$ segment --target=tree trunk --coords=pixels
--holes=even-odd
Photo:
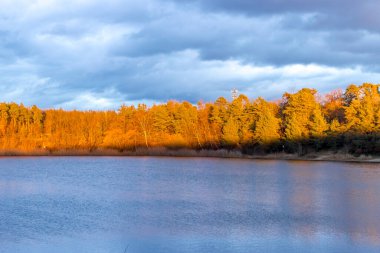
[[[147,133],[144,129],[144,135],[146,147],[148,147]]]

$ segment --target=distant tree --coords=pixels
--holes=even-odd
[[[224,145],[234,147],[232,146],[237,146],[239,143],[240,138],[239,135],[239,127],[236,121],[233,117],[230,117],[227,121],[223,127],[223,131],[222,140],[224,144]]]
[[[317,102],[315,98],[316,90],[305,88],[294,94],[285,94],[286,102],[282,111],[284,119],[285,136],[287,140],[293,141],[297,141],[306,139],[310,138],[312,134],[321,133],[327,129],[325,121],[321,115],[320,106]],[[319,127],[318,124],[323,124]]]
[[[172,123],[173,123],[173,119],[169,113],[169,112],[166,105],[154,105],[150,110],[152,117],[154,131],[157,133],[174,134],[174,129]]]
[[[151,114],[146,105],[142,104],[139,104],[136,111],[135,115],[135,119],[138,131],[140,133],[143,135],[144,143],[146,147],[149,147],[149,141],[150,135],[152,128],[153,122],[153,118]]]
[[[252,103],[244,94],[230,102],[222,96],[212,103],[199,102],[195,105],[186,101],[182,102],[172,101],[151,106],[141,104],[136,107],[123,105],[116,111],[68,111],[60,109],[41,110],[36,106],[29,107],[14,103],[0,103],[0,150],[27,150],[43,149],[52,151],[70,149],[94,150],[100,148],[121,150],[156,146],[174,148],[218,149],[222,147],[237,148],[249,152],[251,148],[269,147],[259,150],[268,152],[273,149],[268,144],[281,142],[287,151],[298,151],[300,155],[306,153],[310,147],[316,150],[323,148],[343,149],[356,154],[380,153],[380,97],[378,84],[363,83],[361,86],[349,85],[343,94],[340,90],[331,91],[323,97],[319,96],[316,90],[304,88],[293,94],[285,93],[281,102],[268,102],[260,97]]]
[[[267,102],[261,97],[254,101],[253,108],[253,121],[251,129],[253,133],[253,137],[254,141],[262,145],[270,144],[274,142],[278,142],[280,139],[280,119],[276,117],[277,107],[275,110],[276,105]]]
[[[325,136],[326,131],[330,128],[329,127],[322,113],[321,109],[319,105],[316,105],[312,112],[311,113],[309,126],[310,132],[310,137],[319,138]]]
[[[323,106],[322,107],[323,113],[330,124],[333,120],[338,120],[340,123],[344,121],[344,109],[343,104],[344,106],[344,100],[342,90],[338,89],[339,90],[334,90],[328,93],[324,96]]]
[[[379,103],[380,97],[378,91],[378,86],[366,83],[361,86],[349,86],[346,91],[346,99],[345,113],[346,123],[347,129],[357,133],[366,133],[374,131],[376,122],[376,113],[379,107]]]

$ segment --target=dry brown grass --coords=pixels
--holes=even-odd
[[[259,159],[282,160],[299,160],[322,161],[337,161],[370,162],[380,162],[380,157],[370,156],[365,156],[363,155],[358,157],[345,153],[337,153],[327,152],[311,153],[305,156],[299,156],[295,154],[279,153],[272,153],[264,155],[246,155],[238,150],[228,150],[224,149],[214,150],[209,150],[205,149],[201,150],[197,150],[184,148],[178,149],[174,149],[162,147],[153,147],[149,148],[138,148],[135,150],[127,150],[121,151],[114,149],[97,149],[93,150],[77,149],[47,150],[46,149],[30,150],[18,150],[16,149],[0,150],[0,156],[159,156],[182,157],[205,157],[228,158],[244,158]]]

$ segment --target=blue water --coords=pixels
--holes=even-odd
[[[380,165],[370,164],[319,162],[299,162],[196,158],[68,157],[42,157],[38,158],[0,158],[0,252],[8,253],[61,252],[160,252],[203,252],[208,253],[239,252],[335,252],[339,253],[362,252],[380,252]]]

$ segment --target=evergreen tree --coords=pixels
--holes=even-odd
[[[227,146],[237,146],[239,143],[239,138],[240,140],[239,133],[239,129],[238,125],[236,121],[233,117],[230,117],[227,121],[225,125],[223,127],[223,133],[222,137],[223,143]]]
[[[294,94],[285,94],[286,101],[282,112],[284,119],[285,136],[287,140],[294,141],[299,141],[307,139],[311,136],[310,126],[313,125],[312,121],[313,115],[319,116],[318,108],[318,104],[315,98],[316,90],[312,89],[305,88]]]
[[[325,133],[328,129],[329,128],[327,123],[323,115],[319,105],[316,105],[316,108],[312,111],[309,125],[310,132],[310,136],[314,138],[319,138],[325,136]]]
[[[276,117],[275,111],[272,105],[261,98],[259,98],[254,102],[253,109],[253,122],[251,130],[252,130],[253,134],[254,141],[262,145],[271,144],[271,143],[279,141],[280,137],[280,119]]]

